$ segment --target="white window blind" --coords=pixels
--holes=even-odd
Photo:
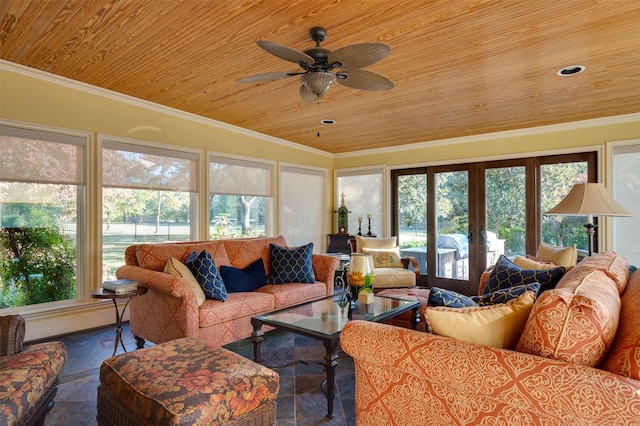
[[[0,129],[0,180],[5,181],[29,183],[68,184],[79,185],[84,184],[83,155],[86,138],[79,136],[28,129],[2,125]]]
[[[613,182],[612,189],[612,194],[615,200],[621,204],[624,208],[633,213],[634,217],[613,217],[614,230],[613,249],[619,254],[627,258],[630,264],[640,266],[640,247],[637,243],[640,239],[640,167],[640,142],[635,144],[613,146],[612,173]]]
[[[192,192],[197,192],[197,181],[198,159],[197,154],[160,148],[136,145],[112,141],[104,141],[102,149],[103,183],[104,187]]]
[[[210,161],[210,171],[209,190],[211,194],[258,196],[268,197],[272,196],[272,183],[273,165],[269,163],[264,163],[252,161],[211,156]]]
[[[325,238],[323,232],[323,220],[326,172],[319,170],[308,169],[292,166],[282,166],[280,170],[280,233],[285,236],[288,246],[298,246],[314,242],[314,252],[322,251],[322,243]]]

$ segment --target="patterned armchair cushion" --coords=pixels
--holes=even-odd
[[[62,342],[48,342],[31,345],[23,351],[9,356],[0,357],[0,425],[11,425],[24,420],[24,416],[29,413],[46,393],[57,383],[58,377],[67,359],[67,350]]]
[[[495,347],[513,349],[516,345],[534,303],[535,297],[534,292],[526,292],[520,296],[506,303],[488,306],[461,308],[435,307],[427,307],[422,310],[430,331],[436,334],[472,343]]]
[[[619,324],[613,344],[602,367],[605,370],[635,379],[640,381],[640,272],[635,272],[629,280],[625,290],[621,297],[621,310]]]
[[[562,288],[558,288],[542,293],[538,298],[516,348],[517,351],[589,366],[598,366],[604,358],[614,338],[618,324],[620,308],[620,299],[615,283],[602,270],[591,270],[576,277],[576,282],[566,283]],[[584,268],[574,268],[572,272]]]
[[[224,282],[212,257],[208,252],[203,250],[201,253],[194,252],[187,258],[186,265],[190,270],[200,285],[206,297],[224,302],[227,297],[227,291]]]
[[[170,425],[187,424],[224,424],[276,399],[279,392],[279,377],[277,373],[223,348],[211,348],[202,341],[192,338],[182,338],[151,347],[130,352],[105,360],[100,369],[100,381],[105,390],[129,410],[144,420],[144,424]]]
[[[529,284],[536,282],[540,283],[540,291],[541,293],[549,289],[554,288],[566,270],[562,267],[546,270],[534,270],[524,269],[515,264],[502,254],[490,273],[489,278],[483,289],[483,294],[491,293],[497,290],[506,288],[518,285]]]
[[[233,267],[224,265],[220,267],[220,273],[224,282],[226,289],[228,293],[243,292],[249,292],[254,291],[266,285],[266,277],[263,260],[259,257],[254,263],[243,269]]]
[[[270,275],[267,279],[267,283],[274,284],[297,283],[315,283],[313,272],[312,260],[313,250],[313,242],[303,246],[291,248],[270,244],[271,254],[271,261],[272,271]]]

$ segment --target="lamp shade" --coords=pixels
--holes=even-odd
[[[633,214],[625,209],[613,199],[603,184],[598,183],[575,184],[566,197],[550,210],[545,214],[586,216],[633,216]]]

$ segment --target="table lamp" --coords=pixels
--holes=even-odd
[[[587,216],[587,223],[584,225],[587,230],[588,240],[588,251],[590,257],[593,252],[593,238],[596,226],[593,219],[594,216],[616,216],[629,217],[634,215],[625,209],[613,199],[603,184],[599,183],[585,183],[583,184],[575,184],[565,198],[545,214],[575,216]]]

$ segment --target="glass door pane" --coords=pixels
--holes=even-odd
[[[398,202],[398,240],[401,256],[408,256],[416,258],[418,262],[421,274],[427,274],[427,257],[426,253],[427,241],[427,177],[426,173],[418,173],[398,176],[397,180]]]
[[[511,259],[518,255],[522,256],[526,254],[526,177],[525,166],[516,166],[486,169],[485,175],[486,223],[486,232],[484,236],[486,242],[487,266],[494,265],[500,255],[504,254]]]
[[[469,280],[469,242],[468,238],[469,224],[469,172],[465,170],[435,173],[436,193],[435,205],[436,209],[435,217],[436,221],[436,265],[435,277],[440,278],[446,278],[460,280]]]

